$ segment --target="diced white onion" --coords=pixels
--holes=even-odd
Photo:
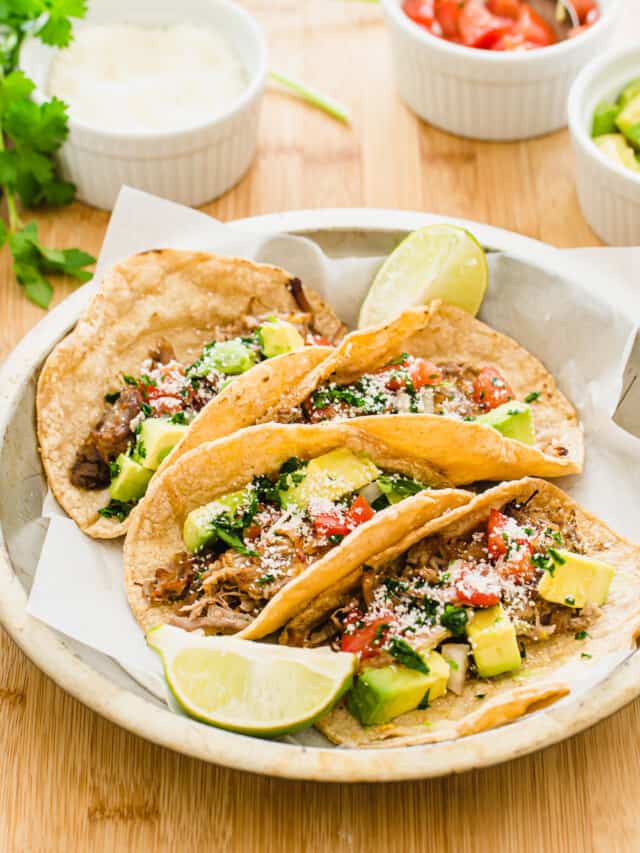
[[[365,498],[369,504],[373,504],[373,503],[382,493],[379,487],[376,482],[367,485],[359,490],[359,494]]]
[[[468,667],[468,661],[470,650],[470,645],[462,643],[444,644],[441,648],[441,653],[444,658],[450,665],[450,673],[447,688],[457,695],[461,695],[463,691]]]
[[[397,394],[396,400],[396,404],[399,414],[408,413],[411,411],[411,399],[410,395],[406,392],[401,392]]]
[[[431,387],[424,387],[420,392],[421,409],[424,414],[433,414],[435,410],[434,403],[434,389]]]

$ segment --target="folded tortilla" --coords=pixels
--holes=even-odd
[[[348,334],[334,351],[285,396],[274,410],[267,413],[262,420],[286,422],[298,418],[299,406],[321,385],[329,381],[344,385],[356,381],[362,374],[375,372],[403,353],[428,359],[436,364],[454,363],[477,368],[494,367],[503,375],[520,402],[535,392],[537,398],[531,404],[536,429],[536,444],[531,446],[505,437],[492,426],[433,414],[405,414],[365,416],[356,418],[357,426],[385,442],[391,442],[399,452],[414,452],[417,446],[427,458],[437,461],[443,473],[457,486],[479,480],[516,479],[525,476],[557,477],[581,472],[584,458],[583,434],[575,410],[558,388],[554,379],[541,362],[509,337],[496,331],[460,309],[435,299],[428,307],[406,310],[393,322]]]
[[[232,322],[244,315],[261,315],[271,311],[285,313],[304,311],[312,312],[314,330],[334,342],[346,331],[330,307],[285,270],[240,259],[187,251],[155,250],[136,255],[108,270],[97,292],[72,332],[55,347],[42,368],[37,388],[37,429],[41,455],[50,487],[59,503],[86,534],[101,539],[123,535],[130,522],[100,517],[97,511],[109,502],[108,489],[92,490],[77,487],[70,481],[70,471],[79,448],[104,413],[104,395],[122,382],[122,374],[137,374],[144,359],[162,336],[170,341],[180,362],[189,363],[197,358],[217,326]],[[237,378],[200,412],[184,440],[186,448],[252,424],[277,403],[284,388],[299,381],[329,353],[328,347],[310,347],[261,362]]]
[[[457,738],[509,723],[528,713],[548,705],[584,684],[596,666],[610,656],[615,661],[634,648],[640,634],[640,549],[612,531],[607,525],[586,511],[553,484],[534,478],[526,478],[520,481],[502,484],[485,492],[466,504],[424,524],[413,524],[408,512],[389,530],[390,546],[365,562],[372,568],[384,566],[415,544],[436,534],[449,539],[464,535],[486,521],[492,508],[499,510],[512,501],[524,504],[533,512],[543,512],[560,532],[570,526],[577,532],[588,555],[611,565],[615,570],[607,602],[589,625],[587,639],[579,640],[571,633],[552,634],[549,639],[527,643],[527,656],[520,671],[493,679],[468,678],[462,696],[451,693],[434,701],[430,708],[407,713],[383,725],[363,727],[342,703],[316,725],[334,743],[355,747],[391,747],[427,743]],[[303,575],[294,580],[286,590],[287,599],[296,603],[279,614],[289,618],[280,640],[291,643],[302,627],[308,629],[326,616],[345,593],[358,588],[363,573],[351,564],[336,568],[332,586],[328,585],[315,599],[305,593]]]
[[[472,493],[449,488],[437,471],[418,455],[398,455],[381,442],[350,424],[307,426],[273,424],[248,428],[215,442],[205,443],[185,454],[152,480],[144,500],[132,516],[124,547],[125,585],[132,612],[145,631],[174,617],[176,611],[167,604],[151,604],[144,593],[144,584],[153,579],[157,569],[167,565],[175,554],[185,551],[182,535],[184,522],[190,511],[247,485],[254,476],[277,473],[284,462],[293,457],[308,460],[341,447],[366,454],[382,470],[398,472],[434,487],[377,513],[374,518],[358,527],[323,557],[306,568],[297,578],[307,600],[316,596],[343,572],[356,569],[371,556],[386,549],[395,529],[410,530],[411,523],[420,525],[469,501]],[[257,638],[270,634],[283,625],[296,603],[288,594],[289,584],[273,597],[255,620],[239,636]]]

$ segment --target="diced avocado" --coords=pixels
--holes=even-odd
[[[615,573],[614,568],[608,564],[599,560],[563,550],[558,550],[553,573],[545,571],[538,585],[538,593],[545,600],[575,608],[583,608],[588,602],[598,607],[606,603],[611,582]]]
[[[270,358],[281,355],[304,348],[305,345],[304,340],[294,325],[285,321],[275,321],[263,324],[259,329],[258,332],[261,343],[261,349],[266,358]]]
[[[215,538],[215,533],[213,529],[213,522],[222,515],[232,516],[240,505],[248,498],[247,490],[243,489],[221,497],[210,503],[192,510],[186,517],[183,528],[183,539],[186,549],[192,553],[196,552]]]
[[[477,417],[477,421],[491,426],[508,438],[516,440],[528,445],[535,445],[536,437],[531,407],[526,403],[514,401],[502,404],[491,411]]]
[[[618,102],[621,108],[625,107],[640,94],[640,78],[637,78],[630,82],[624,89],[618,98]]]
[[[163,460],[170,452],[182,437],[189,426],[182,424],[175,424],[164,418],[147,418],[142,423],[136,450],[144,467],[153,471],[157,469]]]
[[[472,620],[466,624],[466,632],[471,644],[475,662],[479,675],[486,678],[493,677],[520,668],[521,658],[514,625],[507,616],[500,605],[496,606],[482,610],[476,610]]]
[[[621,110],[621,106],[608,101],[603,101],[597,106],[593,116],[592,133],[592,137],[596,137],[608,134],[613,134],[617,132],[616,119]]]
[[[302,480],[296,484],[291,475],[288,479],[289,488],[280,492],[281,499],[284,505],[293,504],[305,508],[313,498],[336,500],[344,495],[362,488],[377,479],[381,472],[369,458],[363,454],[357,454],[346,448],[340,448],[315,458],[310,461],[304,471]]]
[[[377,725],[386,723],[400,715],[416,709],[422,704],[430,703],[445,694],[450,668],[446,661],[436,651],[423,656],[430,671],[426,674],[395,664],[380,668],[364,667],[347,697],[347,706],[351,713],[364,725]]]
[[[140,499],[144,494],[153,472],[140,464],[125,454],[120,454],[116,460],[119,471],[117,475],[110,483],[109,492],[112,499],[126,503]]]
[[[617,127],[634,147],[640,147],[640,94],[638,94],[630,100],[622,110],[617,117],[616,122]]]
[[[633,150],[624,137],[620,134],[611,134],[597,137],[594,142],[605,156],[622,166],[630,169],[633,171],[640,172],[640,165],[636,159]]]
[[[256,359],[254,352],[237,339],[232,339],[227,341],[216,343],[207,356],[207,362],[213,368],[227,375],[238,375],[245,372],[255,365]]]

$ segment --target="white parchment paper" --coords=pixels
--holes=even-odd
[[[575,250],[559,253],[549,252],[560,256],[571,277],[550,273],[510,256],[490,255],[491,283],[480,317],[495,328],[511,335],[545,362],[564,392],[577,407],[585,429],[587,461],[583,476],[562,479],[559,484],[622,534],[640,540],[640,502],[637,495],[640,472],[640,440],[614,423],[612,417],[624,395],[625,423],[640,422],[640,362],[640,344],[634,347],[640,316],[640,291],[633,289],[633,275],[640,267],[640,250]],[[361,301],[382,260],[378,257],[329,258],[310,240],[284,235],[247,233],[219,223],[204,214],[128,189],[123,190],[112,216],[97,267],[96,282],[108,267],[136,252],[157,247],[200,250],[239,255],[285,267],[323,295],[347,324],[354,326]],[[70,637],[119,660],[125,668],[159,684],[160,669],[128,607],[122,579],[121,542],[96,542],[83,534],[48,495],[42,513],[51,519],[27,607],[30,614]],[[607,292],[597,296],[588,286],[594,267],[607,276]]]

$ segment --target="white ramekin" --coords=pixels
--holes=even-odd
[[[182,130],[125,132],[98,129],[75,119],[69,121],[70,135],[58,154],[63,175],[75,183],[79,199],[100,208],[112,209],[121,186],[128,185],[188,205],[200,205],[218,196],[237,183],[249,167],[256,152],[260,107],[267,74],[267,52],[265,36],[255,20],[241,7],[226,0],[92,0],[87,18],[88,23],[133,23],[144,26],[159,26],[188,22],[214,28],[229,42],[248,72],[249,85],[233,107],[215,117],[207,119],[203,104],[203,121]],[[46,85],[54,50],[30,38],[22,48],[21,67],[36,83],[35,99],[40,102],[47,98]]]
[[[621,0],[600,0],[603,12],[601,20],[579,37],[545,48],[528,52],[507,53],[468,48],[437,38],[411,20],[402,10],[402,0],[382,0],[390,35],[398,90],[402,98],[412,110],[429,123],[457,135],[481,140],[510,140],[534,137],[565,127],[567,118],[566,105],[570,86],[581,68],[604,49],[611,36],[621,9]]]
[[[579,200],[585,217],[593,229],[604,242],[615,246],[640,245],[640,176],[608,159],[593,142],[590,135],[594,110],[601,100],[614,100],[628,83],[640,76],[640,46],[622,50],[612,51],[587,66],[576,79],[569,96],[569,124],[576,160],[576,177]]]

